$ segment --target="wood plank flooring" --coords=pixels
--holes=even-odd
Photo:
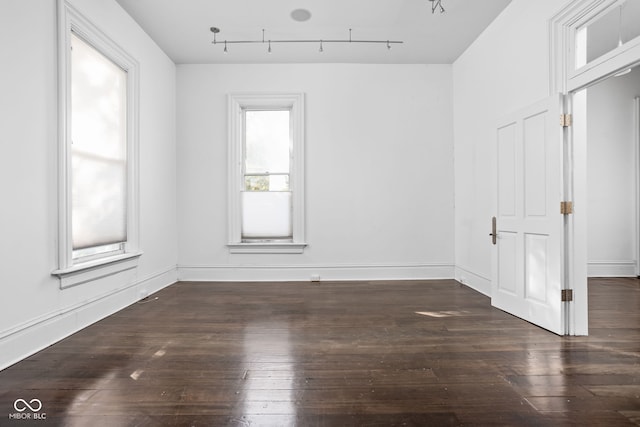
[[[633,279],[590,280],[590,337],[559,337],[490,307],[489,299],[451,280],[433,281],[284,283],[178,283],[5,370],[0,373],[0,426],[356,426],[613,426],[640,425],[640,281]],[[11,419],[16,399],[40,399],[46,420]]]

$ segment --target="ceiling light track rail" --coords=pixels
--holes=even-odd
[[[270,39],[265,41],[257,40],[234,40],[214,41],[213,44],[265,44],[271,42],[272,44],[281,43],[321,43],[361,43],[384,44],[388,43],[391,44],[402,44],[404,41],[390,40],[351,40],[329,39],[289,39]]]
[[[352,39],[352,30],[349,29],[349,39],[265,39],[265,29],[262,30],[262,39],[252,40],[218,40],[217,37],[221,30],[216,27],[211,27],[210,30],[214,36],[212,43],[214,45],[220,44],[224,45],[224,53],[228,53],[228,45],[237,44],[268,44],[268,53],[272,52],[271,45],[274,44],[290,44],[294,43],[309,44],[319,44],[319,51],[324,52],[323,45],[328,44],[346,44],[350,43],[361,44],[382,44],[386,45],[387,49],[391,49],[391,46],[395,44],[403,44],[404,42],[400,40],[378,40],[356,39]]]

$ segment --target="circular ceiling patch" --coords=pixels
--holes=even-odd
[[[303,9],[296,9],[291,12],[291,17],[296,21],[301,22],[308,21],[311,17],[311,13],[309,10]]]

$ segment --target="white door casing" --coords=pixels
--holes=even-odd
[[[567,153],[564,164],[567,180],[566,185],[570,190],[576,213],[567,217],[566,238],[565,287],[573,289],[573,301],[567,310],[567,332],[572,335],[588,335],[587,234],[587,213],[585,207],[587,203],[586,173],[587,164],[586,141],[586,102],[582,89],[626,69],[640,64],[640,37],[629,40],[581,68],[576,68],[576,33],[580,27],[589,23],[619,4],[619,0],[571,0],[549,20],[550,60],[550,94],[561,92],[567,96],[568,104],[574,114],[574,126],[569,130],[567,140]]]
[[[564,220],[560,210],[563,193],[563,129],[559,121],[562,103],[561,96],[554,96],[506,116],[497,125],[496,162],[496,193],[497,243],[493,245],[492,268],[492,305],[496,307],[555,333],[563,335],[565,330],[561,292],[563,287],[564,229]]]
[[[636,184],[636,208],[635,239],[636,237],[635,257],[636,267],[635,272],[637,277],[640,277],[640,97],[634,97],[634,137]]]

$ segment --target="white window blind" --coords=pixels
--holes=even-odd
[[[127,72],[73,33],[71,39],[71,173],[72,247],[75,252],[81,249],[124,243],[127,238]]]
[[[242,237],[245,239],[291,239],[292,235],[291,206],[291,192],[243,192],[242,202],[243,206],[242,225]]]

